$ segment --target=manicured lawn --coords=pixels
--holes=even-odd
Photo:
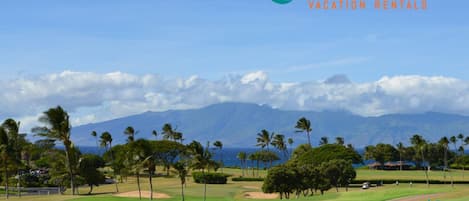
[[[398,186],[394,185],[386,185],[378,188],[374,187],[364,191],[360,187],[350,188],[348,193],[343,188],[338,192],[332,189],[322,196],[316,194],[312,197],[300,197],[299,201],[307,200],[324,201],[380,201],[409,196],[434,194],[438,195],[439,200],[450,201],[464,201],[469,200],[469,185],[457,185],[452,189],[449,184],[445,185],[431,185],[428,189],[425,184],[415,184],[411,187],[407,184],[402,183]],[[261,192],[262,182],[232,182],[230,178],[227,185],[208,185],[207,191],[208,201],[267,201],[267,199],[249,199],[244,197],[244,193],[249,192]],[[33,196],[18,198],[12,195],[10,200],[20,200],[43,201],[53,200],[62,201],[70,200],[77,201],[135,201],[139,198],[124,198],[112,196],[115,190],[115,185],[103,185],[95,188],[92,195],[80,195],[76,196],[64,195],[38,196]],[[424,171],[386,171],[366,170],[362,169],[357,171],[358,176],[357,179],[417,179],[421,180],[425,179]],[[181,200],[179,179],[174,177],[159,177],[154,179],[154,190],[155,192],[168,194],[171,198],[156,200],[177,201]],[[186,200],[193,201],[199,201],[203,200],[203,184],[194,184],[189,176],[187,186],[185,190]],[[137,191],[136,178],[129,177],[126,183],[119,184],[119,188],[120,192]],[[149,186],[148,179],[144,177],[141,180],[142,191],[149,191]],[[430,179],[436,179],[443,178],[443,172],[433,171],[430,174]],[[241,175],[241,170],[225,168],[224,172],[237,176]],[[81,187],[79,191],[84,194],[88,191],[88,187]],[[459,177],[453,176],[456,180],[462,180],[462,173]],[[260,175],[264,175],[266,171],[260,171]],[[467,173],[466,179],[469,179],[469,173]],[[148,200],[148,198],[142,198],[142,200]]]

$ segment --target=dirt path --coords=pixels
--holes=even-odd
[[[394,199],[389,201],[420,201],[435,200],[442,196],[440,195],[442,194],[431,194],[427,195],[424,195],[412,196],[400,198]]]

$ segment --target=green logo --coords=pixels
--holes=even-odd
[[[291,2],[293,0],[271,0],[274,2],[280,4],[286,4]]]

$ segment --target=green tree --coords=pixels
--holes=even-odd
[[[336,144],[343,145],[345,144],[344,138],[342,137],[336,137]]]
[[[70,138],[71,134],[71,126],[68,114],[62,107],[58,106],[55,108],[51,108],[43,113],[43,114],[38,121],[46,125],[42,127],[36,127],[32,129],[33,132],[42,137],[46,137],[46,139],[57,141],[61,141],[65,148],[66,160],[66,164],[70,180],[70,184],[72,191],[72,195],[75,195],[74,174],[73,167],[76,166],[77,161],[74,160],[70,153],[72,150],[73,144]]]
[[[128,126],[124,131],[124,134],[128,136],[128,140],[126,141],[130,142],[130,143],[135,141],[135,136],[137,133],[133,127],[132,126]]]
[[[271,145],[273,134],[270,134],[268,130],[263,129],[260,133],[257,134],[257,142],[256,146],[261,147],[261,149],[264,149],[266,146],[268,150],[269,148],[270,143]]]
[[[311,123],[310,120],[309,120],[304,117],[301,117],[297,122],[295,128],[299,130],[296,130],[296,132],[306,132],[308,138],[308,142],[309,146],[311,146],[310,135],[310,134],[312,131]]]
[[[115,162],[112,147],[112,140],[113,142],[112,135],[108,132],[106,131],[102,133],[100,137],[100,146],[105,148],[106,153],[109,150],[111,160],[111,164],[113,164],[113,174],[115,180],[115,184],[116,192],[119,192],[118,186],[117,175],[117,170],[118,169],[114,168],[114,164]]]
[[[287,144],[286,146],[285,140],[285,136],[281,134],[275,134],[273,137],[271,144],[278,150],[283,153],[286,158],[288,154]]]
[[[9,162],[13,154],[14,154],[11,146],[9,141],[10,141],[9,137],[7,133],[3,127],[0,127],[0,156],[2,163],[3,169],[4,167],[5,191],[6,199],[10,198],[9,197],[9,168],[8,170]]]
[[[263,184],[262,189],[264,193],[280,193],[280,199],[284,198],[289,199],[291,193],[298,184],[299,179],[296,174],[294,170],[291,166],[281,165],[273,167],[269,170]]]
[[[246,163],[247,157],[247,153],[245,152],[239,152],[237,155],[237,159],[240,160],[241,165],[242,175],[244,178],[245,174]]]
[[[320,146],[323,145],[329,144],[329,142],[328,137],[324,136],[320,138],[319,146],[320,144]]]
[[[152,134],[155,138],[155,140],[158,140],[158,134],[156,130],[154,130],[153,129]]]
[[[347,191],[348,190],[348,186],[351,182],[356,177],[356,173],[352,165],[351,161],[348,161],[340,159],[336,160],[336,159],[321,164],[321,170],[323,170],[325,175],[336,189],[337,193],[338,191],[338,187],[341,186],[345,186]]]
[[[393,145],[380,143],[375,146],[370,145],[370,146],[365,147],[365,158],[368,159],[373,159],[380,163],[381,163],[381,167],[383,170],[384,166],[384,163],[388,161],[394,161],[399,158],[398,151],[392,146]]]
[[[97,149],[99,150],[98,138],[97,133],[96,131],[92,131],[90,135],[95,138],[96,144]]]
[[[204,177],[204,201],[206,200],[207,184],[205,177],[205,170],[207,169],[215,163],[211,158],[212,156],[209,150],[209,146],[210,144],[208,141],[205,148],[198,142],[197,141],[193,141],[190,145],[189,143],[189,149],[193,157],[192,158],[193,160],[191,164],[192,169],[196,169],[201,170]]]
[[[405,149],[404,149],[405,147],[403,143],[402,142],[398,142],[400,143],[396,144],[397,151],[399,152],[399,163],[400,167],[399,170],[402,171],[403,160],[402,159],[403,153]]]
[[[349,160],[355,163],[361,163],[362,161],[361,156],[354,150],[344,146],[335,144],[329,144],[313,148],[301,154],[297,158],[297,160],[293,160],[289,161],[289,163],[295,163],[299,166],[306,165],[314,165],[318,166],[324,162],[341,159],[349,161]],[[292,157],[294,159],[297,157]]]
[[[155,159],[156,160],[160,162],[162,164],[166,171],[166,175],[169,176],[171,167],[180,156],[186,151],[186,147],[180,143],[179,142],[164,140],[160,140],[162,141],[155,141],[149,142],[152,144],[153,152]]]
[[[21,185],[19,174],[20,176],[20,167],[24,165],[23,164],[21,158],[22,152],[29,142],[26,139],[26,134],[21,134],[19,133],[20,123],[10,118],[11,119],[7,119],[3,122],[2,126],[5,130],[9,139],[9,151],[11,155],[10,157],[11,163],[15,168],[17,176],[18,174],[17,185],[17,194],[20,198],[21,197],[21,193],[20,189]]]
[[[163,130],[162,135],[163,133],[163,139],[176,141],[179,140],[180,140],[182,144],[183,137],[182,139],[182,133],[177,131],[175,130],[177,129],[173,129],[171,124],[167,123],[165,125],[164,123],[162,130]]]
[[[104,182],[104,174],[96,169],[99,168],[104,167],[104,160],[100,157],[96,155],[88,154],[82,156],[79,161],[79,174],[84,178],[85,182],[90,188],[88,194],[92,194],[93,186],[100,186],[98,185]]]
[[[424,156],[424,150],[426,143],[425,139],[421,136],[417,134],[416,134],[412,136],[410,140],[414,148],[417,155],[420,154],[421,158],[421,163],[417,163],[419,164],[423,163],[425,161]],[[424,170],[425,174],[427,186],[429,186],[428,171],[428,166],[430,165],[427,165],[427,167],[425,171]]]
[[[181,193],[182,201],[186,200],[185,199],[184,190],[184,186],[186,182],[186,177],[188,173],[188,170],[186,168],[186,163],[181,161],[179,161],[174,164],[173,163],[173,168],[176,170],[181,183]]]
[[[220,159],[221,171],[223,174],[223,152],[222,154],[223,143],[220,141],[216,141],[213,143],[214,147],[218,149],[220,153]]]

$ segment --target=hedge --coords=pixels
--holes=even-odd
[[[205,180],[207,184],[226,184],[227,182],[227,177],[231,176],[230,175],[221,173],[211,173],[193,172],[192,174],[193,178],[196,183],[206,183],[204,182]],[[205,174],[205,178],[204,180],[204,176]]]
[[[264,178],[260,178],[244,177],[236,177],[231,179],[233,180],[231,181],[264,181]]]

